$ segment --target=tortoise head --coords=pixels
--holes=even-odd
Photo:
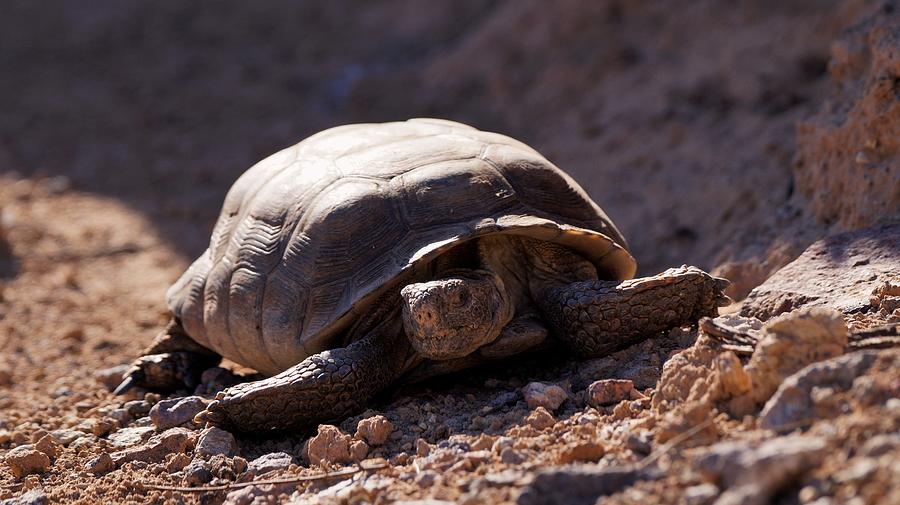
[[[494,341],[513,316],[514,308],[501,279],[495,274],[482,270],[460,270],[448,272],[449,276],[433,281],[409,284],[400,291],[403,301],[403,321],[406,334],[415,350],[427,359],[444,360],[466,356],[482,346]]]

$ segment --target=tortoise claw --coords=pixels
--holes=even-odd
[[[217,396],[217,400],[212,401],[204,410],[195,415],[193,422],[200,425],[207,425],[220,426],[226,423],[227,417],[218,400],[222,393],[220,392]]]
[[[136,386],[138,382],[138,378],[137,376],[139,371],[133,371],[125,376],[122,382],[117,386],[113,392],[114,395],[123,395],[125,394]]]

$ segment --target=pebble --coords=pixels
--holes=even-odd
[[[352,460],[357,461],[361,461],[365,459],[369,451],[369,447],[366,441],[358,440],[351,443],[350,448],[350,456]]]
[[[50,502],[49,498],[45,495],[43,491],[39,489],[32,489],[17,497],[0,501],[0,504],[5,505],[48,505]]]
[[[727,489],[720,499],[724,503],[764,504],[781,489],[793,482],[809,469],[820,463],[828,447],[827,441],[820,437],[804,435],[793,435],[769,439],[759,445],[748,441],[725,441],[714,445],[695,458],[694,465],[707,481],[724,483]]]
[[[438,473],[432,470],[425,470],[417,474],[414,481],[420,488],[426,488],[430,487],[434,485],[438,478]]]
[[[682,502],[686,505],[704,505],[712,503],[713,499],[721,493],[717,486],[708,483],[689,487],[685,489]]]
[[[189,430],[182,428],[172,428],[151,438],[145,445],[129,448],[112,454],[111,456],[117,467],[128,461],[149,462],[158,462],[164,460],[167,454],[185,452],[193,443],[195,439],[195,434]]]
[[[31,445],[23,445],[10,450],[6,455],[5,460],[15,478],[20,478],[27,475],[44,473],[50,468],[51,462],[49,457],[44,453],[37,450]]]
[[[188,465],[184,470],[184,483],[190,486],[195,486],[205,484],[209,482],[214,478],[206,462],[201,460],[195,460]]]
[[[431,450],[431,446],[424,439],[418,438],[415,445],[416,451],[416,455],[419,457],[425,457],[429,455]]]
[[[130,364],[123,364],[101,370],[95,373],[94,377],[98,382],[106,387],[109,391],[113,391],[122,381],[123,375],[130,370],[131,366]]]
[[[640,480],[656,480],[664,477],[663,473],[653,469],[642,469],[635,466],[621,466],[599,469],[594,465],[578,465],[571,467],[550,468],[538,471],[531,482],[524,488],[517,501],[518,505],[592,504],[599,501],[599,497],[616,493]]]
[[[293,462],[293,458],[290,454],[283,452],[276,452],[263,455],[249,462],[249,469],[257,475],[277,470],[287,469]]]
[[[84,467],[85,471],[96,475],[106,473],[115,469],[115,464],[109,454],[103,451],[101,454],[87,462]]]
[[[140,418],[146,416],[150,411],[153,405],[145,400],[132,400],[127,402],[123,405],[123,409],[125,409],[132,418]]]
[[[500,458],[503,463],[508,464],[518,464],[523,463],[524,459],[516,450],[511,447],[504,447],[500,452]]]
[[[213,456],[219,454],[233,456],[237,450],[237,442],[232,434],[217,427],[211,427],[202,431],[196,447],[196,453],[205,456]]]
[[[0,361],[0,387],[9,387],[14,384],[14,380],[12,368],[6,363]]]
[[[311,465],[318,465],[324,462],[337,463],[343,463],[350,462],[350,445],[351,437],[339,430],[336,426],[330,425],[319,425],[317,434],[308,441],[307,448],[307,456]]]
[[[61,429],[55,430],[51,432],[51,436],[59,443],[65,446],[67,446],[79,438],[85,436],[85,433],[77,430],[71,429],[65,428],[67,429]]]
[[[73,450],[77,453],[82,449],[93,447],[97,442],[97,438],[92,435],[85,434],[84,436],[77,439],[68,446],[69,448]]]
[[[852,385],[854,380],[868,370],[879,356],[878,350],[856,352],[812,364],[789,377],[782,383],[768,401],[759,416],[761,428],[777,430],[789,426],[805,419],[821,417],[822,412],[818,412],[814,400],[813,389],[829,387],[836,391],[847,391]]]
[[[539,382],[530,382],[521,390],[527,406],[532,409],[543,407],[549,411],[555,411],[567,398],[567,394],[565,390],[558,386]]]
[[[545,407],[538,407],[530,413],[526,418],[527,424],[538,430],[542,430],[550,427],[555,424],[555,418],[548,411]]]
[[[174,473],[182,470],[191,463],[191,458],[187,454],[179,453],[174,455],[166,464],[165,469],[170,473]]]
[[[108,419],[95,419],[91,426],[91,430],[94,435],[98,437],[104,436],[116,430],[116,425],[112,420]]]
[[[626,448],[639,455],[649,455],[652,450],[650,432],[642,430],[640,432],[628,434],[625,440],[625,444]]]
[[[191,421],[200,412],[206,408],[207,403],[204,399],[197,396],[190,396],[186,397],[160,401],[149,410],[150,419],[158,429],[165,429],[177,426]]]
[[[61,450],[61,446],[53,438],[50,434],[46,434],[37,441],[34,445],[35,449],[47,455],[51,460],[55,460],[58,457]]]
[[[119,430],[114,433],[109,435],[107,439],[113,448],[124,448],[140,444],[150,438],[155,431],[153,427],[132,427]]]
[[[560,464],[565,464],[575,462],[595,462],[601,459],[605,453],[605,448],[601,444],[594,442],[584,442],[571,446],[567,447],[560,452],[557,459]]]
[[[381,415],[377,415],[359,421],[356,433],[356,438],[362,439],[372,446],[378,446],[384,444],[387,440],[394,428],[391,422]]]
[[[603,379],[591,383],[588,388],[587,399],[589,405],[595,407],[606,406],[616,404],[632,397],[633,392],[636,392],[633,381],[625,379]]]

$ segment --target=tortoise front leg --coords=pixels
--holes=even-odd
[[[700,317],[717,315],[717,308],[732,302],[722,291],[730,284],[727,280],[714,277],[695,267],[683,266],[667,270],[655,276],[618,282],[608,281],[589,281],[572,283],[564,287],[548,290],[540,301],[542,311],[558,337],[577,353],[586,357],[604,356],[620,348],[678,326],[696,322]]]
[[[140,387],[155,391],[169,391],[185,388],[192,389],[199,384],[201,375],[205,370],[218,364],[222,360],[220,355],[202,346],[187,335],[178,321],[173,318],[165,328],[132,364],[131,368],[124,374],[122,383],[115,389],[114,394],[123,394],[134,387]]]
[[[397,317],[376,328],[360,340],[346,347],[325,351],[309,357],[297,365],[271,378],[237,385],[220,392],[209,406],[194,419],[199,422],[206,422],[231,430],[245,432],[270,432],[313,427],[319,423],[343,418],[361,409],[378,393],[394,382],[409,367],[413,351],[402,331],[401,320]]]

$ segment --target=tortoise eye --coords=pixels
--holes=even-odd
[[[449,296],[449,300],[453,307],[459,307],[464,305],[468,303],[470,296],[467,288],[463,286],[454,286],[450,288]]]

